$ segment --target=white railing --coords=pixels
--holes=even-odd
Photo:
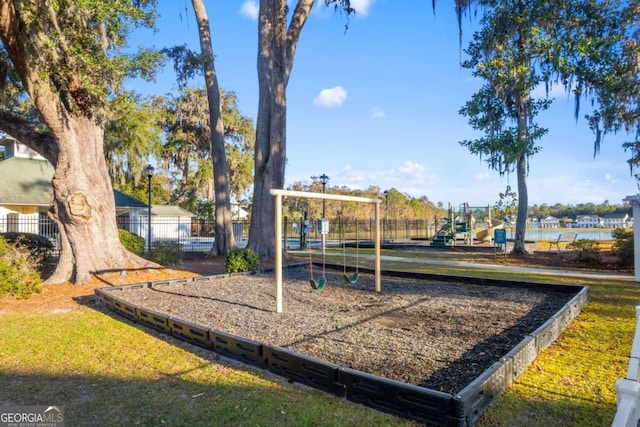
[[[636,324],[634,337],[627,374],[626,378],[616,380],[617,406],[617,411],[611,427],[638,427],[640,419],[640,384],[638,381],[638,374],[640,370],[640,306],[636,306]]]

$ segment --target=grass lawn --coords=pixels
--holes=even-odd
[[[591,283],[592,300],[574,322],[567,328],[556,342],[544,351],[489,409],[484,415],[480,426],[610,426],[616,412],[616,398],[615,383],[616,379],[625,377],[635,328],[635,305],[640,304],[640,289],[637,283],[613,282]]]
[[[0,405],[64,405],[68,426],[153,426],[162,425],[185,426],[346,426],[411,425],[415,424],[300,386],[292,385],[261,370],[255,370],[230,361],[220,361],[215,354],[87,306],[67,311],[44,311],[35,313],[3,312],[0,300]],[[552,278],[482,269],[473,271],[486,277],[511,277],[515,279],[589,284],[593,298],[586,308],[553,345],[545,350],[486,412],[476,426],[493,426],[610,426],[616,410],[615,380],[625,376],[635,325],[635,305],[640,304],[640,287],[636,282],[614,281],[583,281],[573,278]],[[453,271],[439,266],[397,262],[382,267],[434,273]],[[466,275],[465,268],[455,268],[456,274]]]
[[[0,405],[64,405],[67,426],[310,426],[413,425],[396,418],[327,395],[317,391],[293,385],[262,372],[232,362],[218,363],[215,354],[89,308],[78,311],[24,315],[17,313],[0,314],[0,341],[2,345],[0,363]]]

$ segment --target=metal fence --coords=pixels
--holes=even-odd
[[[151,242],[179,242],[184,251],[209,251],[213,245],[215,233],[215,221],[206,219],[182,217],[152,217],[151,226]],[[381,220],[381,239],[387,241],[416,240],[429,240],[434,236],[441,225],[425,219]],[[56,248],[59,248],[57,224],[44,214],[35,215],[10,214],[0,218],[0,233],[15,232],[39,234],[50,239]],[[329,232],[325,237],[328,245],[338,245],[344,242],[373,241],[375,237],[375,219],[352,219],[336,218],[329,221]],[[298,249],[303,240],[307,246],[318,246],[321,239],[317,221],[311,221],[306,225],[285,218],[283,222],[283,235],[286,249]],[[148,244],[148,223],[145,215],[133,220],[128,217],[117,217],[118,227],[129,231],[144,238]],[[578,239],[612,240],[611,230],[601,229],[590,229],[586,230],[570,229],[578,233]],[[249,221],[238,221],[233,223],[234,235],[239,247],[244,247],[248,243]],[[554,229],[526,229],[526,238],[533,240],[545,240],[555,237],[562,230]],[[514,232],[513,228],[507,228],[507,237],[512,239]],[[308,232],[302,239],[303,229]]]
[[[338,218],[329,221],[329,231],[326,236],[326,240],[340,242],[347,241],[366,240],[373,241],[375,237],[375,219],[348,219]],[[434,236],[436,232],[433,222],[422,220],[382,220],[381,225],[382,240],[428,239]],[[283,224],[283,232],[286,243],[295,244],[296,239],[301,240],[305,225],[285,220]],[[317,221],[309,221],[307,228],[307,239],[317,240],[322,237],[318,231],[319,225]]]
[[[213,245],[215,233],[215,221],[199,218],[173,217],[156,218],[152,217],[151,226],[151,242],[179,242],[185,251],[209,251]],[[55,248],[59,248],[57,224],[44,214],[37,216],[16,215],[11,214],[0,218],[0,233],[11,232],[30,233],[45,236],[51,240]],[[337,242],[363,240],[374,240],[375,224],[374,219],[362,220],[338,218],[330,221],[329,233],[326,237],[328,241]],[[434,225],[425,220],[390,220],[381,222],[382,240],[424,239],[432,237],[435,233]],[[127,217],[117,217],[117,226],[144,238],[147,243],[148,218],[141,216],[134,220]],[[302,230],[302,224],[284,220],[283,229],[288,248],[299,246]],[[239,246],[244,247],[248,241],[249,221],[239,221],[233,223],[234,236]],[[311,244],[321,238],[315,221],[309,221],[306,237]]]
[[[45,214],[33,215],[23,215],[12,213],[10,213],[5,216],[0,218],[0,233],[9,233],[13,232],[22,233],[29,233],[36,234],[51,238],[57,236],[58,232],[57,224]]]

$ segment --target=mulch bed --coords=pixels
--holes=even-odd
[[[375,293],[373,275],[362,275],[356,284],[346,283],[341,274],[327,272],[327,285],[322,292],[313,290],[309,284],[310,272],[305,268],[285,270],[283,287],[284,313],[275,313],[275,283],[272,275],[242,275],[140,289],[114,291],[114,295],[136,305],[196,324],[275,346],[287,348],[323,360],[386,378],[454,394],[466,386],[560,309],[573,295],[523,287],[504,287],[383,277],[381,293]],[[319,279],[319,272],[314,270],[315,280]]]

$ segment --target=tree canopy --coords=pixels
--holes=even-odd
[[[462,65],[473,70],[473,75],[483,79],[484,85],[459,112],[469,118],[470,125],[483,133],[482,137],[461,142],[471,153],[486,157],[489,167],[502,174],[516,171],[518,183],[518,208],[514,252],[526,253],[524,242],[528,201],[526,178],[529,171],[529,158],[540,150],[538,143],[547,131],[534,121],[538,113],[548,107],[551,101],[546,98],[533,100],[532,93],[543,84],[548,89],[555,84],[561,84],[568,90],[573,90],[576,96],[576,110],[586,89],[598,94],[604,87],[601,82],[607,79],[603,74],[607,68],[618,67],[619,57],[608,52],[608,48],[616,45],[621,37],[613,29],[620,28],[615,16],[618,11],[616,2],[562,1],[482,0],[477,2],[483,11],[480,27],[465,50],[470,58]]]

